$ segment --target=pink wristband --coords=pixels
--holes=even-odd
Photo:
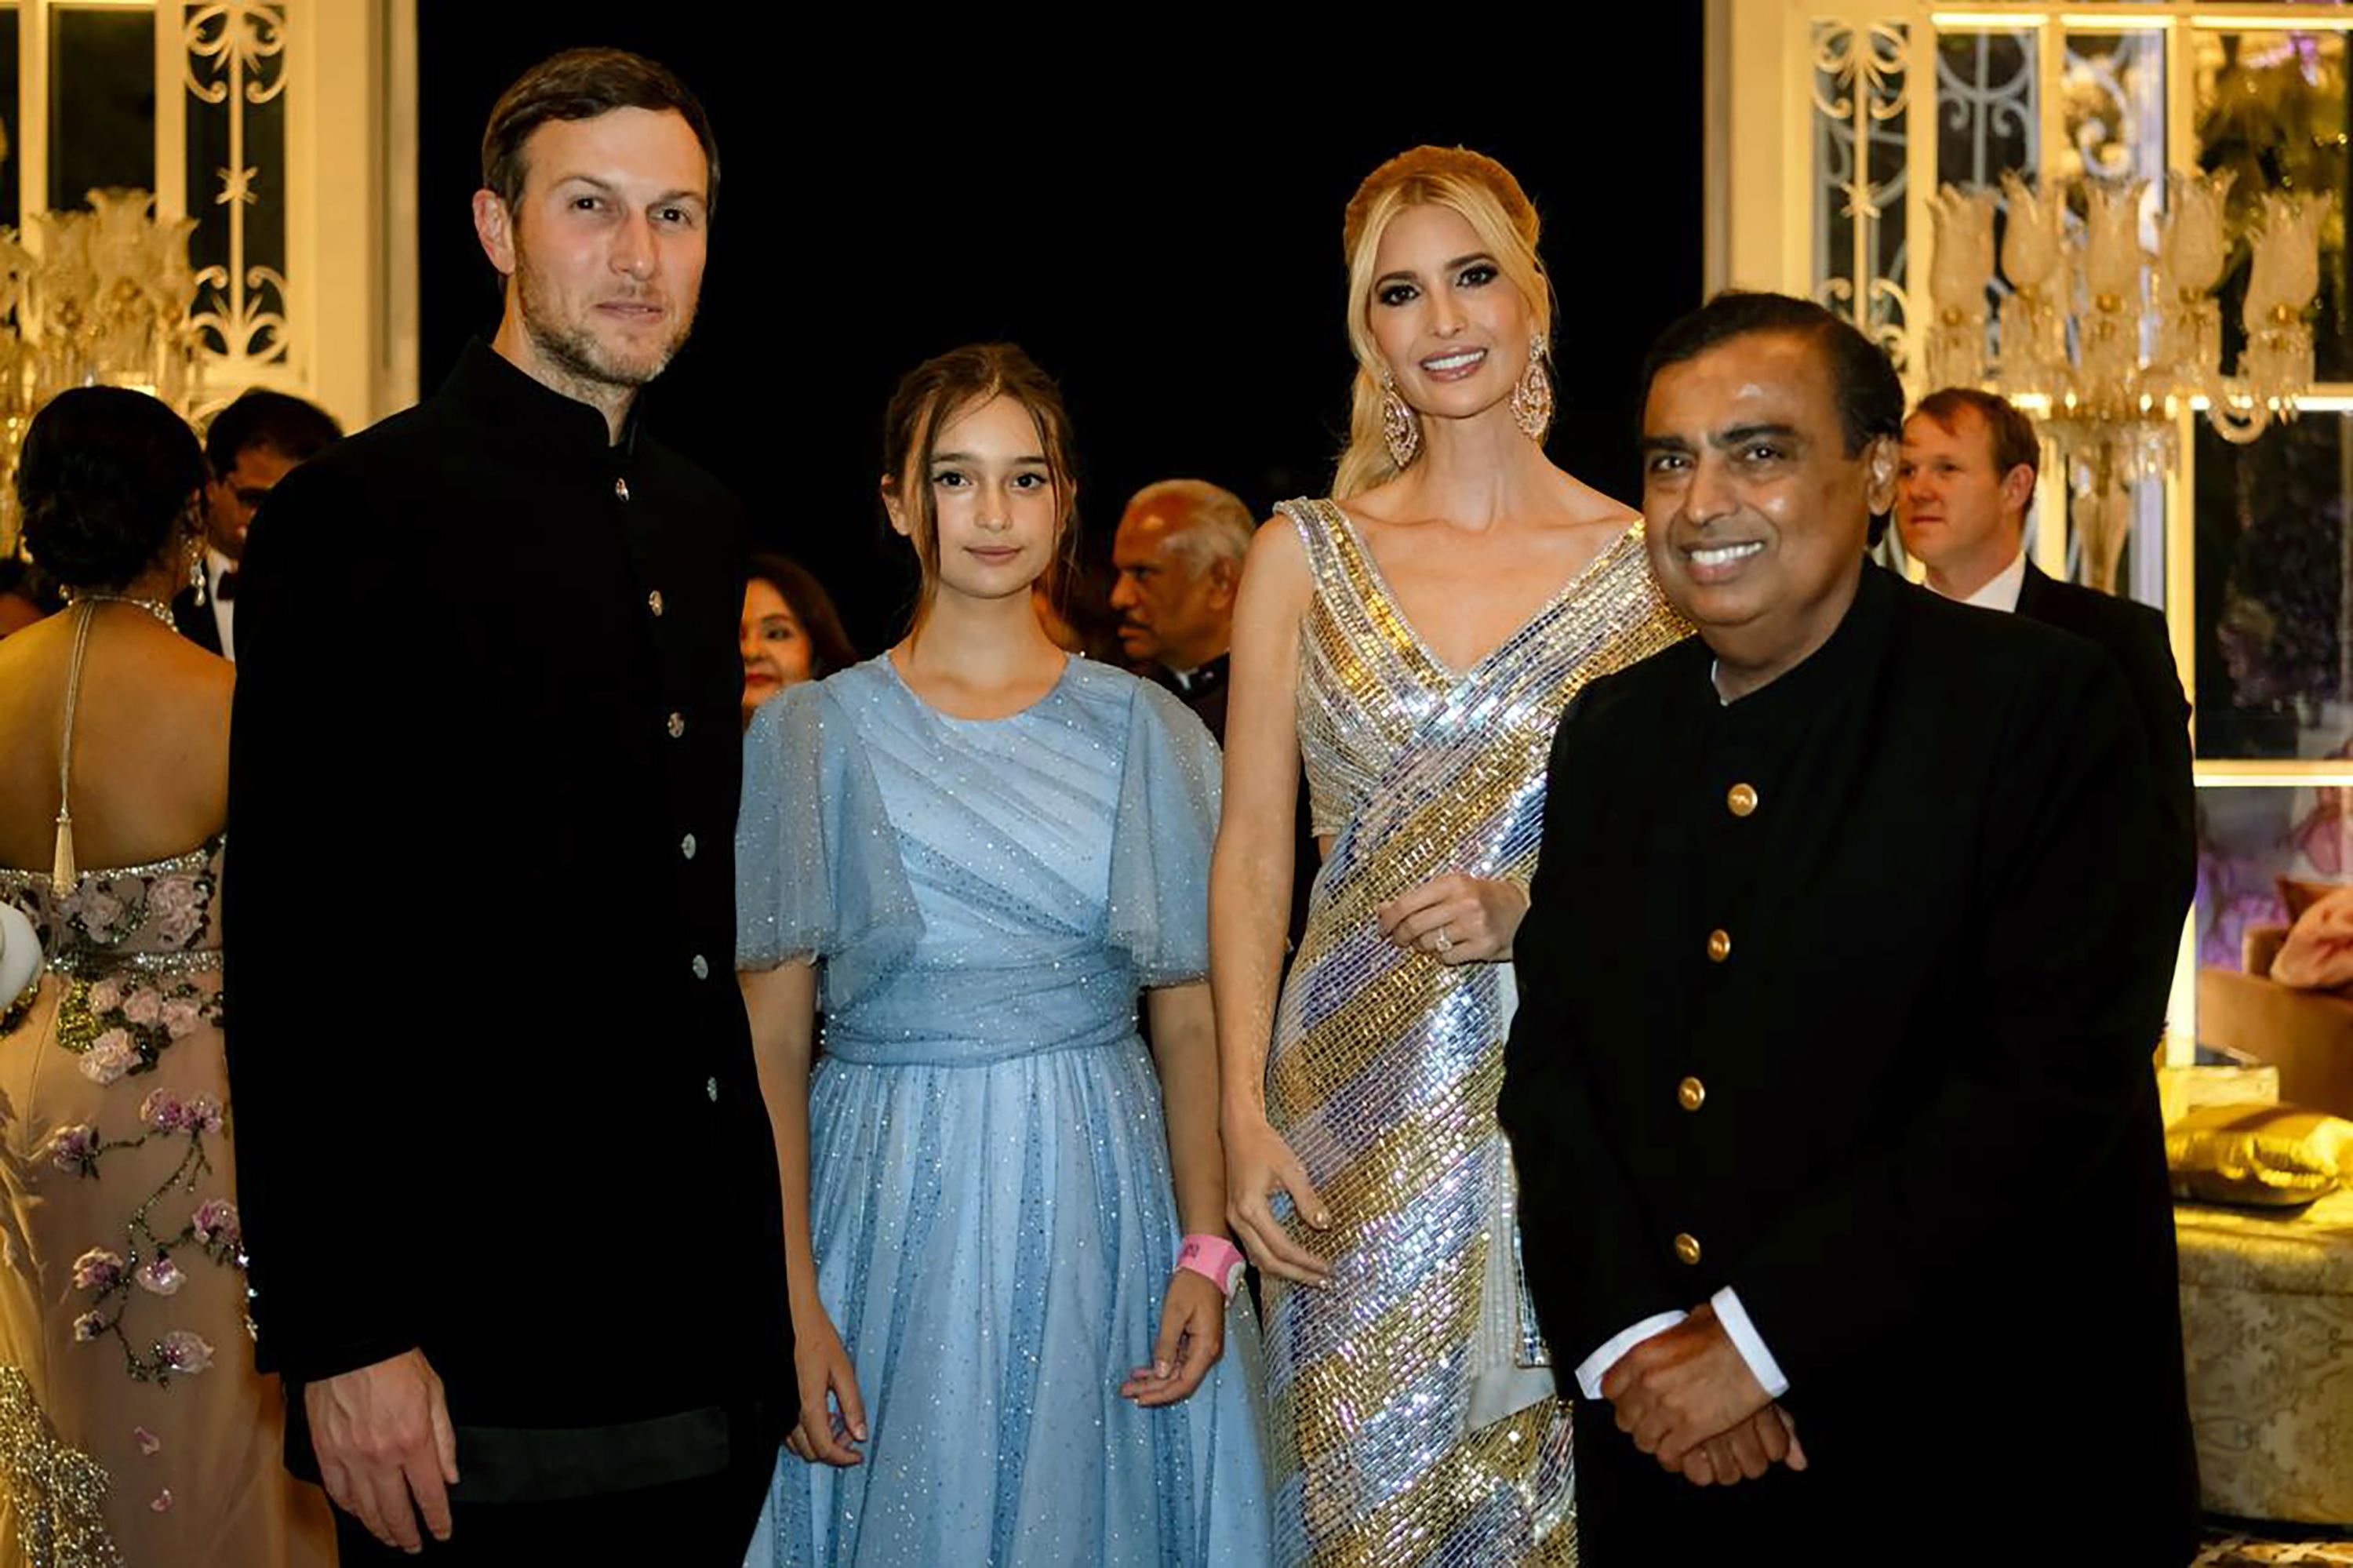
[[[1229,1301],[1243,1278],[1245,1261],[1242,1254],[1231,1242],[1221,1236],[1189,1234],[1184,1240],[1176,1264],[1178,1269],[1190,1270],[1214,1281]]]

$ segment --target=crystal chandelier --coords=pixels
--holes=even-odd
[[[0,475],[13,474],[22,436],[32,416],[56,394],[69,387],[104,384],[151,392],[185,417],[202,400],[205,359],[200,331],[190,320],[197,282],[187,254],[195,218],[156,219],[152,195],[142,190],[104,189],[88,192],[89,210],[33,213],[24,234],[0,227]],[[13,552],[18,529],[13,484],[0,484],[0,556]]]
[[[1984,386],[2038,413],[2066,461],[2090,583],[2110,592],[2130,525],[2129,484],[2170,471],[2178,459],[2175,416],[2201,400],[2211,425],[2225,439],[2242,445],[2296,412],[2296,399],[2313,381],[2313,337],[2305,314],[2317,288],[2319,232],[2331,207],[2327,195],[2264,193],[2248,233],[2253,257],[2242,315],[2246,339],[2234,376],[2223,374],[2220,305],[2212,296],[2231,256],[2224,207],[2235,175],[2171,175],[2154,254],[2142,246],[2138,223],[2147,180],[2052,182],[2038,193],[2013,171],[2001,179],[2007,218],[2000,268],[2010,289],[1999,306],[1999,359],[1988,357],[1988,298],[1995,270],[1995,192],[1945,185],[1933,201],[1932,322],[1925,358],[1934,386]],[[2071,201],[2084,210],[2081,235],[2069,231]]]

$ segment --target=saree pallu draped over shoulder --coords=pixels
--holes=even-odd
[[[1334,840],[1313,889],[1308,926],[1278,1008],[1266,1085],[1269,1119],[1297,1152],[1332,1215],[1329,1229],[1310,1232],[1281,1210],[1302,1245],[1331,1259],[1332,1283],[1319,1291],[1269,1279],[1267,1343],[1277,1560],[1282,1563],[1573,1563],[1575,1533],[1570,1427],[1520,1277],[1510,1154],[1494,1118],[1514,991],[1507,963],[1444,964],[1382,939],[1376,906],[1447,872],[1526,885],[1536,863],[1550,741],[1561,712],[1585,683],[1672,644],[1688,630],[1657,593],[1637,524],[1617,537],[1512,635],[1467,671],[1451,670],[1413,631],[1350,518],[1332,501],[1293,501],[1280,507],[1302,534],[1315,585],[1299,650],[1297,722],[1316,832]]]

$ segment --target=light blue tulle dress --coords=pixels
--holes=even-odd
[[[822,960],[823,1053],[811,1086],[810,1205],[820,1297],[852,1356],[869,1421],[864,1464],[839,1470],[785,1454],[747,1563],[850,1567],[1261,1564],[1268,1559],[1268,1511],[1259,1438],[1259,1338],[1244,1295],[1229,1310],[1226,1354],[1188,1401],[1149,1411],[1119,1397],[1118,1384],[1150,1354],[1179,1240],[1158,1078],[1136,1028],[1139,988],[1196,980],[1207,971],[1206,878],[1218,805],[1218,753],[1199,722],[1159,687],[1081,659],[1037,705],[1000,721],[951,719],[918,700],[884,657],[786,693],[763,708],[747,738],[739,850],[739,966],[754,969],[812,953]]]

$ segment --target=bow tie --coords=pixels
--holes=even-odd
[[[213,585],[212,593],[215,599],[224,603],[232,601],[235,598],[237,575],[237,568],[232,567],[223,571]]]

